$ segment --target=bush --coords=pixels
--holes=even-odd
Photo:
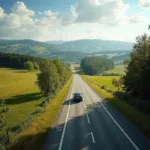
[[[34,68],[34,66],[32,62],[30,61],[28,61],[24,63],[24,69],[29,70],[27,71],[32,71]]]
[[[102,76],[121,76],[123,74],[115,73],[103,73]]]
[[[110,89],[106,89],[107,92],[112,93],[114,92]]]
[[[106,89],[106,85],[101,85],[100,88],[102,89]]]
[[[149,101],[145,101],[137,100],[135,102],[135,107],[139,110],[143,112],[150,112],[150,102]]]

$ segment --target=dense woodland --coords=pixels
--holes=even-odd
[[[27,55],[16,54],[12,53],[6,53],[0,52],[0,67],[8,67],[12,68],[23,69],[24,67],[24,63],[28,61],[37,62],[35,63],[39,64],[45,59],[40,58]]]
[[[93,57],[87,57],[83,59],[82,58],[80,66],[83,72],[89,75],[98,75],[104,72],[105,71],[112,69],[115,67],[114,63],[111,61],[106,59]]]
[[[127,73],[125,77],[124,75],[124,83],[126,92],[135,97],[136,97],[135,101],[132,101],[132,103],[137,104],[138,102],[138,106],[142,107],[143,105],[143,109],[148,109],[149,112],[150,110],[150,37],[149,37],[145,34],[142,36],[140,36],[136,38],[136,42],[133,47],[133,51],[131,54],[131,60],[130,60],[128,65],[127,66]]]

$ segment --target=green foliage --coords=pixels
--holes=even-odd
[[[34,66],[32,62],[30,61],[28,61],[24,63],[24,69],[29,70],[27,71],[32,71],[34,68]]]
[[[37,83],[42,92],[47,96],[51,94],[54,94],[57,90],[58,89],[65,84],[68,79],[69,79],[71,75],[71,71],[70,68],[69,68],[59,60],[57,59],[53,60],[52,62],[47,60],[42,63],[40,67],[40,72],[41,70],[40,74],[37,75],[38,77]]]
[[[24,63],[28,61],[31,61],[38,64],[38,65],[42,64],[40,63],[46,59],[34,57],[33,56],[25,55],[10,53],[4,53],[0,52],[0,61],[1,59],[0,63],[0,67],[7,67],[11,68],[24,69]]]
[[[124,59],[123,63],[125,64],[123,65],[128,65],[130,61],[129,59]]]
[[[34,68],[35,70],[39,70],[39,65],[35,62],[33,62]]]
[[[118,88],[118,91],[120,91],[120,89],[123,85],[123,78],[121,76],[119,80],[118,80],[115,78],[112,79],[112,85]]]
[[[105,59],[93,57],[87,57],[83,59],[82,58],[80,66],[83,72],[89,75],[98,75],[104,72],[105,71],[109,70],[114,68],[114,63],[112,61]]]
[[[150,93],[149,95],[150,87],[150,77],[149,79],[150,73],[150,37],[149,37],[145,34],[141,36],[139,36],[136,38],[136,42],[133,47],[134,50],[133,51],[131,54],[131,59],[127,67],[127,73],[124,77],[124,80],[125,90],[132,95],[143,100],[150,100]]]

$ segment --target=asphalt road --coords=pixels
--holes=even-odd
[[[81,78],[78,74],[74,73],[73,83],[72,84],[62,107],[60,110],[58,115],[48,136],[44,146],[43,150],[150,150],[150,140],[146,137],[131,123],[118,111],[106,102],[103,101],[102,98],[97,95]],[[74,103],[71,99],[74,92],[83,92],[83,98],[84,98],[83,102],[78,103]]]

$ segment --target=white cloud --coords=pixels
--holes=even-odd
[[[146,18],[142,16],[138,15],[134,15],[131,17],[127,16],[126,13],[129,7],[129,5],[124,3],[123,0],[77,0],[77,3],[73,6],[71,6],[71,11],[74,17],[75,15],[76,19],[75,21],[78,23],[82,23],[85,22],[87,23],[96,22],[104,25],[111,26],[125,25],[131,23],[138,23],[141,21],[146,21]]]
[[[25,4],[22,2],[17,1],[13,6],[12,9],[12,13],[16,14],[20,16],[34,16],[35,13],[33,13],[35,12],[27,8]]]
[[[148,21],[148,18],[145,17],[140,15],[141,14],[135,14],[130,17],[129,18],[129,19],[131,23],[142,23]]]
[[[150,0],[140,0],[139,2],[139,6],[142,8],[149,9],[150,11]]]
[[[12,7],[12,13],[6,13],[0,6],[0,38],[4,38],[19,39],[29,38],[37,40],[69,40],[85,38],[91,38],[112,39],[124,39],[123,34],[128,37],[127,33],[124,27],[123,31],[121,25],[131,26],[127,31],[133,32],[131,31],[134,30],[133,23],[142,23],[141,26],[143,26],[143,24],[147,19],[147,18],[135,13],[135,14],[131,16],[127,16],[126,13],[130,5],[124,3],[122,0],[77,0],[76,4],[70,7],[70,12],[65,13],[59,12],[54,12],[50,10],[46,10],[42,12],[38,12],[39,16],[36,16],[37,13],[30,9],[22,2],[16,2]],[[142,32],[142,27],[140,32]],[[133,34],[137,33],[137,31]],[[132,30],[129,29],[132,28]]]
[[[73,7],[72,12],[73,10],[75,15],[76,13],[77,19],[76,17],[76,22],[98,22],[102,24],[109,25],[117,25],[125,23],[127,23],[128,19],[125,15],[125,11],[127,10],[129,6],[128,4],[124,4],[122,0],[86,0],[78,0],[76,5]]]

